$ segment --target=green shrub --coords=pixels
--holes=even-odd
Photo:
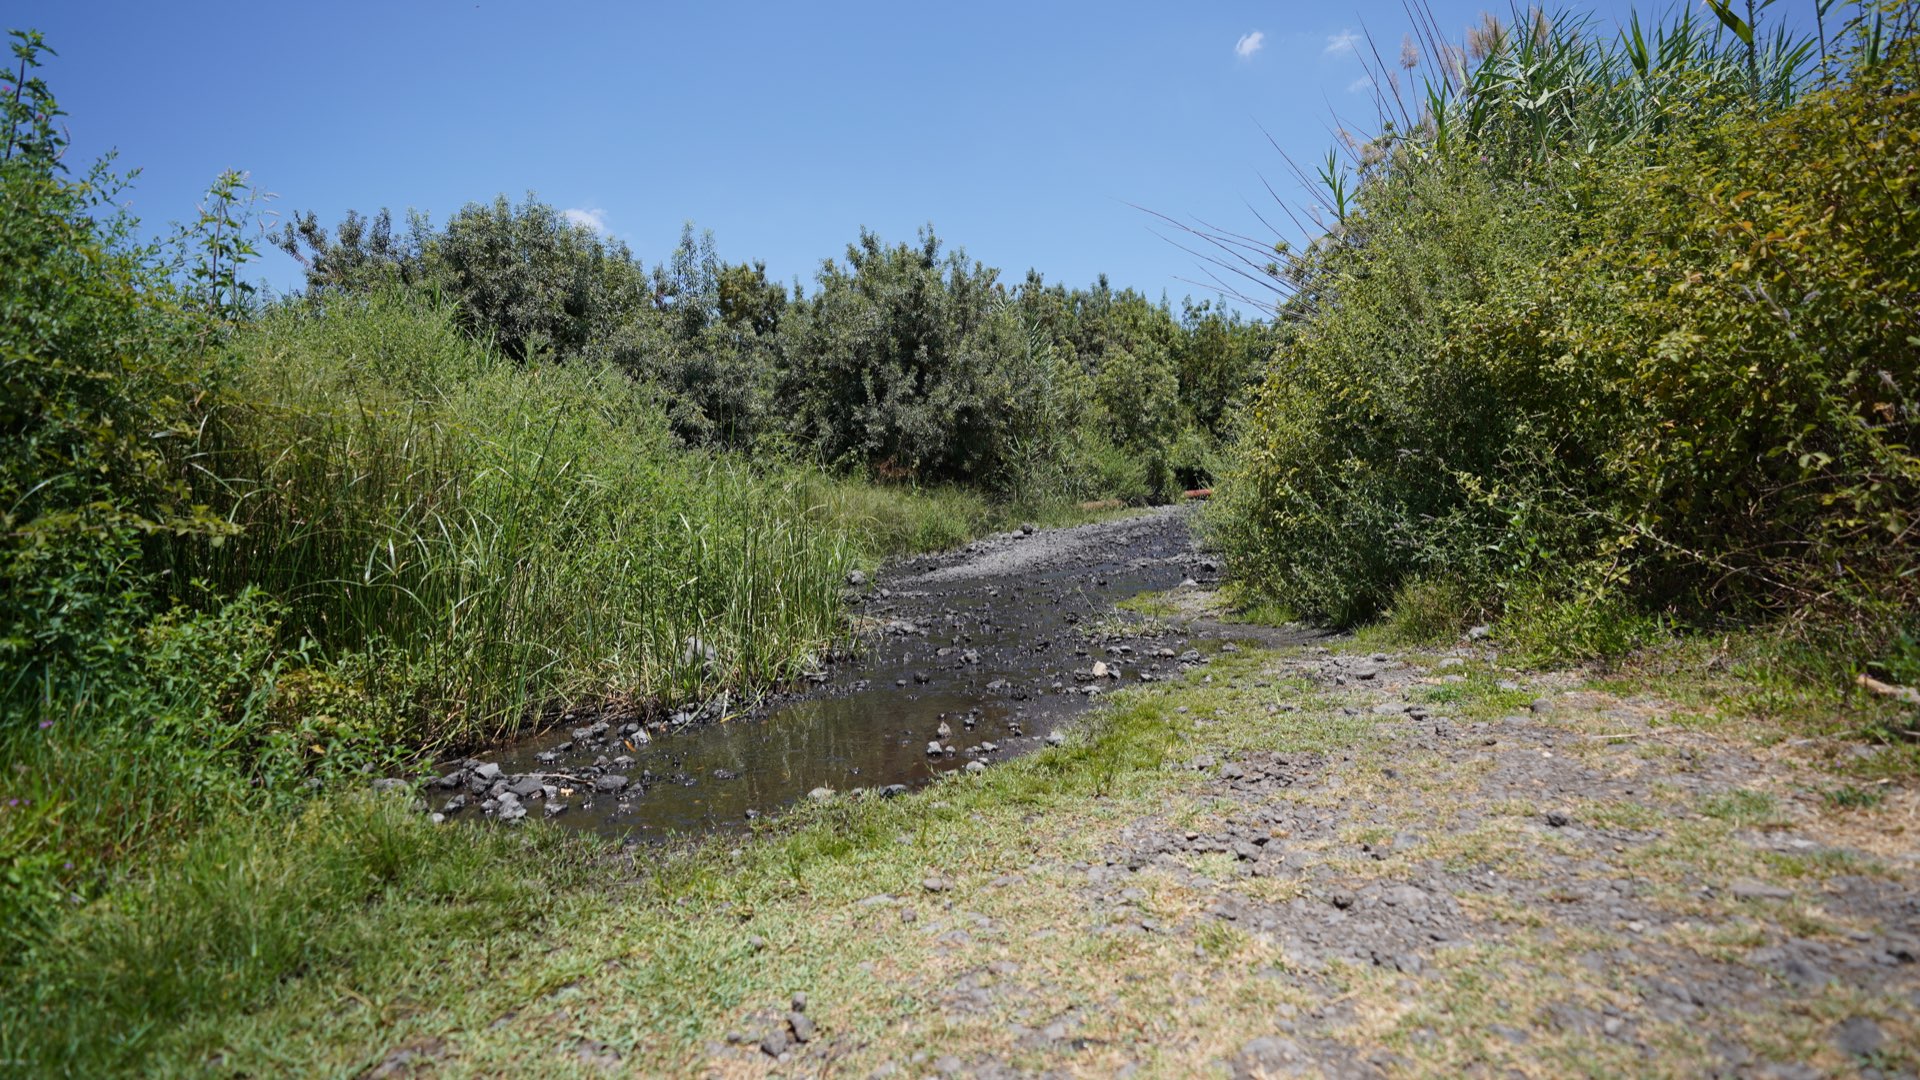
[[[1485,64],[1514,76],[1515,49],[1587,50],[1584,62],[1562,57],[1567,100],[1592,111],[1533,119],[1511,81],[1474,83],[1441,119],[1484,106],[1474,126],[1427,125],[1379,140],[1336,232],[1285,267],[1298,322],[1252,405],[1211,525],[1252,584],[1306,614],[1348,623],[1377,615],[1412,581],[1446,578],[1507,608],[1509,628],[1541,656],[1605,655],[1630,646],[1663,619],[1810,613],[1854,623],[1856,649],[1884,652],[1916,604],[1913,506],[1920,506],[1915,288],[1920,242],[1914,45],[1910,12],[1859,51],[1833,87],[1794,101],[1804,51],[1752,58],[1736,39],[1708,46],[1682,18],[1663,47],[1662,97],[1639,115],[1611,110],[1652,86],[1602,39],[1540,31],[1551,43],[1497,45]]]
[[[1405,582],[1396,594],[1387,613],[1388,631],[1394,640],[1415,644],[1438,644],[1457,641],[1474,625],[1487,616],[1484,600],[1465,582],[1456,578],[1428,578],[1416,577]]]
[[[156,253],[134,240],[136,225],[115,203],[123,184],[102,162],[81,176],[70,175],[61,160],[68,144],[57,103],[33,71],[44,48],[37,35],[15,32],[15,52],[27,80],[0,101],[6,151],[0,162],[0,367],[8,391],[0,401],[0,681],[1,737],[82,684],[101,682],[127,666],[130,632],[144,604],[138,554],[144,537],[216,530],[191,502],[170,449],[191,435],[193,406],[203,393],[204,375],[195,344],[211,327],[184,310]]]
[[[520,724],[529,706],[590,696],[670,699],[792,675],[837,628],[839,581],[851,554],[841,534],[813,520],[801,491],[740,465],[677,451],[646,391],[619,372],[586,364],[520,365],[467,340],[447,309],[400,295],[373,294],[273,312],[237,335],[227,391],[212,414],[196,463],[200,496],[232,522],[235,534],[219,543],[181,543],[169,548],[168,580],[208,582],[221,592],[260,587],[286,605],[286,633],[314,640],[321,656],[337,663],[352,653],[376,654],[411,672],[418,696],[408,706],[416,745],[493,737]]]

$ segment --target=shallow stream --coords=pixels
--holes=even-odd
[[[836,666],[824,686],[741,718],[661,730],[644,738],[616,723],[594,736],[592,718],[581,718],[483,757],[529,793],[519,802],[529,816],[552,816],[560,823],[638,839],[737,828],[821,789],[916,787],[944,772],[1037,749],[1053,728],[1111,690],[1145,679],[1166,678],[1203,659],[1180,633],[1157,623],[1116,617],[1114,604],[1144,592],[1169,589],[1190,578],[1211,576],[1214,565],[1194,552],[1183,514],[1165,512],[1081,529],[999,536],[960,553],[901,564],[881,575],[855,607],[868,632],[859,656]],[[460,816],[480,817],[487,790],[475,785]],[[618,792],[595,789],[608,773],[627,778]],[[442,810],[447,795],[430,791],[431,809]]]

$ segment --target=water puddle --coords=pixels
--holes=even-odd
[[[857,659],[839,665],[827,688],[748,718],[654,732],[582,719],[484,756],[500,770],[428,791],[436,812],[458,791],[467,804],[454,817],[500,816],[500,783],[519,789],[504,816],[551,817],[562,824],[635,839],[743,828],[754,818],[805,798],[816,789],[912,788],[976,761],[987,765],[1041,746],[1054,725],[1090,706],[1097,694],[1145,679],[1169,678],[1201,658],[1184,638],[1159,627],[1157,636],[1126,634],[1113,604],[1139,593],[1172,588],[1207,565],[1192,552],[1184,522],[1173,519],[1119,532],[1119,540],[1049,561],[1043,568],[969,577],[960,569],[916,575],[911,567],[888,574],[859,609],[876,631]]]

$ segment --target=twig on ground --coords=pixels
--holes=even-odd
[[[1920,706],[1920,690],[1887,683],[1864,674],[1859,674],[1855,680],[1857,684],[1871,692],[1882,696],[1891,697],[1915,706]]]

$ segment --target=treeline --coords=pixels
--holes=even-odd
[[[1391,612],[1412,629],[1452,637],[1471,621],[1504,616],[1509,635],[1540,653],[1578,656],[1625,651],[1666,623],[1715,629],[1760,623],[1793,628],[1843,665],[1910,682],[1920,677],[1920,457],[1920,96],[1912,5],[1866,5],[1840,15],[1821,3],[1817,35],[1753,26],[1728,6],[1616,31],[1570,16],[1490,20],[1456,47],[1424,23],[1405,41],[1401,70],[1375,72],[1385,116],[1379,137],[1347,143],[1349,169],[1328,168],[1327,239],[1302,252],[1280,252],[1273,271],[1288,334],[1254,403],[1215,522],[1241,573],[1303,614],[1349,623]]]
[[[1161,499],[1211,480],[1230,408],[1261,375],[1272,341],[1270,327],[1210,302],[1154,303],[1131,289],[1050,286],[1037,271],[1014,283],[924,229],[913,243],[890,244],[865,230],[840,258],[823,261],[810,287],[771,282],[762,263],[727,263],[690,224],[668,259],[648,270],[629,250],[531,198],[470,204],[437,228],[419,214],[397,229],[390,213],[350,214],[330,230],[311,213],[294,215],[274,239],[305,265],[307,304],[396,288],[449,298],[467,330],[518,360],[614,367],[653,389],[682,443],[798,459],[879,479],[971,485],[1003,497]]]

